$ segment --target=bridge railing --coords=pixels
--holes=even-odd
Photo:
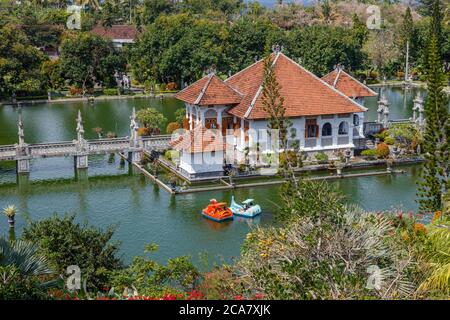
[[[5,145],[0,147],[0,159],[11,159],[15,157],[16,155],[16,146],[14,145]]]

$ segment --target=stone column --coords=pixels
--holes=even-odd
[[[339,120],[337,115],[335,115],[332,124],[332,142],[333,146],[337,146],[338,144],[339,126]]]
[[[382,91],[380,99],[378,103],[377,115],[377,122],[380,123],[384,123],[384,117],[385,109],[387,108],[388,104],[384,91]],[[389,111],[388,112],[389,114]]]
[[[19,110],[18,133],[18,138],[19,142],[16,146],[17,169],[17,173],[21,174],[24,173],[26,174],[30,172],[30,160],[31,158],[29,154],[28,146],[25,142],[25,139],[23,123],[22,114],[21,110]]]
[[[420,92],[420,90],[414,100],[413,115],[413,121],[420,126],[423,121],[424,102]]]
[[[193,128],[193,108],[190,104],[189,106],[189,130],[192,130]]]
[[[77,128],[76,126],[77,134],[77,140],[75,141],[74,142],[76,146],[77,153],[74,157],[74,165],[76,169],[84,169],[88,168],[88,146],[86,141],[84,138],[84,130],[83,123],[80,110],[78,112],[77,120],[76,118],[77,124]]]
[[[130,132],[131,136],[130,141],[130,149],[128,156],[128,160],[131,162],[137,163],[141,162],[142,158],[142,150],[143,144],[141,139],[138,134],[139,125],[138,124],[136,120],[136,115],[135,108],[133,108],[132,114],[130,118]]]
[[[81,154],[82,153],[78,154],[74,157],[75,161],[76,170],[77,169],[87,169],[88,167],[88,155],[87,153]]]
[[[245,147],[245,134],[244,123],[244,119],[241,119],[240,132],[240,145],[241,149],[244,149]]]
[[[220,130],[224,129],[222,127],[222,115],[223,109],[218,109],[217,112],[217,125]]]

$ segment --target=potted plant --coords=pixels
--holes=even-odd
[[[14,228],[15,220],[15,216],[17,213],[17,209],[14,205],[10,205],[3,209],[4,214],[7,216],[10,228]]]

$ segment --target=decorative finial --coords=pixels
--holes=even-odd
[[[18,128],[19,146],[21,147],[25,146],[25,144],[24,137],[25,139],[24,132],[23,123],[22,114],[22,110],[23,109],[19,108],[19,112],[18,127]]]
[[[80,149],[83,145],[84,139],[84,129],[82,119],[81,112],[82,111],[78,110],[78,113],[76,121],[77,121],[77,125],[76,129],[77,133],[77,139]]]
[[[278,44],[277,44],[273,46],[272,49],[275,54],[277,54],[283,51],[283,47]]]

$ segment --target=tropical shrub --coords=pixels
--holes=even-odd
[[[105,88],[107,89],[103,89],[103,94],[107,96],[113,96],[118,95],[118,91],[117,88]]]
[[[47,284],[42,282],[41,278],[52,273],[48,262],[43,256],[39,254],[36,246],[31,243],[21,240],[10,242],[0,237],[0,299],[6,300],[7,299],[43,299],[46,297],[45,293]]]
[[[323,152],[319,152],[315,154],[315,157],[318,162],[327,162],[328,160],[328,155]]]
[[[167,90],[169,91],[173,91],[177,89],[177,86],[176,82],[169,82],[166,87]]]
[[[241,258],[232,268],[233,279],[227,285],[234,295],[240,295],[244,297],[253,296],[256,292],[269,299],[390,299],[411,298],[416,287],[411,276],[415,261],[409,258],[409,253],[387,217],[365,212],[355,207],[346,207],[344,214],[329,212],[330,216],[336,214],[341,217],[335,222],[304,216],[291,222],[283,228],[257,228],[248,235],[243,247]]]
[[[376,148],[376,154],[378,158],[386,158],[389,156],[390,152],[389,146],[385,143],[379,143]]]
[[[142,127],[140,128],[138,128],[138,136],[149,136],[150,134],[150,130],[148,128]]]
[[[375,158],[377,154],[376,150],[374,149],[368,149],[361,152],[361,154],[362,156],[370,158]]]
[[[138,111],[136,115],[138,120],[144,125],[144,127],[149,129],[149,131],[150,135],[159,134],[161,129],[167,121],[167,119],[159,112],[156,109],[152,108],[145,108],[147,109],[142,109]]]
[[[166,266],[160,264],[150,259],[143,257],[135,257],[131,265],[124,269],[112,271],[109,275],[109,285],[117,292],[123,292],[129,289],[133,289],[133,295],[138,296],[158,297],[165,296],[169,294],[175,296],[194,290],[200,279],[200,273],[194,266],[189,257],[178,257],[173,259],[169,259]],[[155,252],[159,247],[153,244],[146,246],[145,252],[150,253]]]
[[[166,133],[168,134],[172,134],[175,130],[180,129],[180,126],[178,122],[173,122],[169,123],[169,124],[166,129]]]
[[[74,215],[61,217],[54,215],[53,217],[36,222],[32,222],[30,226],[24,228],[22,238],[27,241],[35,243],[38,248],[38,253],[47,259],[52,268],[60,275],[64,275],[68,266],[75,265],[79,266],[81,270],[83,279],[87,280],[88,287],[93,288],[101,288],[106,285],[107,277],[107,272],[121,268],[122,264],[117,255],[119,246],[118,242],[110,242],[114,232],[114,228],[110,227],[104,231],[84,224],[76,224]]]
[[[388,145],[394,145],[396,140],[394,140],[396,139],[390,136],[389,136],[385,138],[384,137],[384,142]]]

